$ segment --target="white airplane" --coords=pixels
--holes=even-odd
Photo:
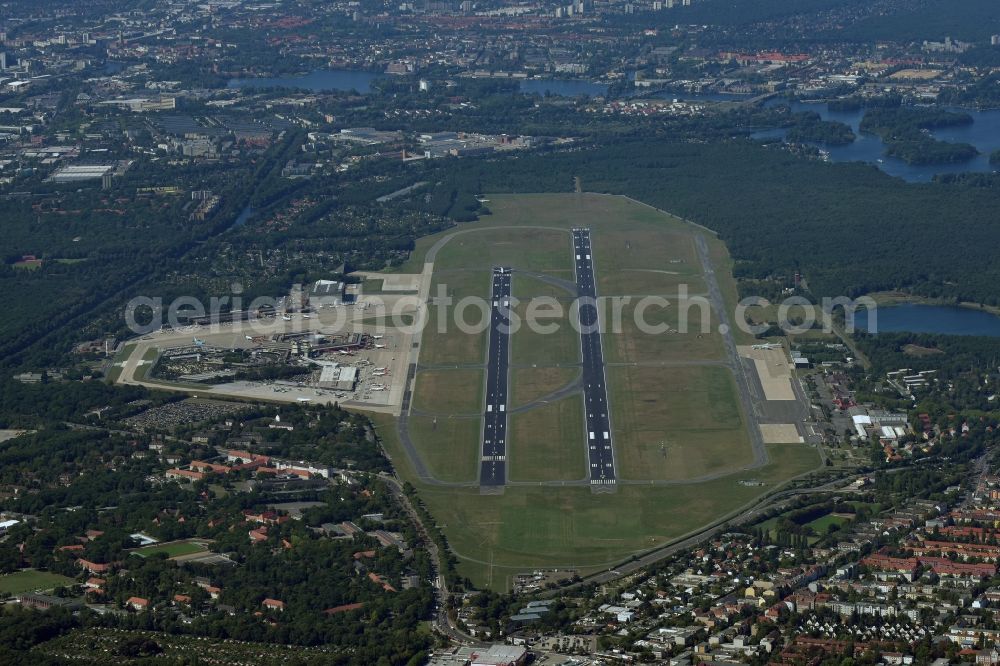
[[[303,319],[311,319],[312,317],[312,316],[308,314],[304,314],[302,315]]]
[[[285,321],[290,321],[292,320],[291,316],[287,315],[283,315],[282,318]]]
[[[382,349],[386,348],[386,345],[382,344],[376,344],[374,345],[376,349]]]
[[[373,378],[374,377],[378,377],[385,376],[387,373],[383,371],[381,372],[377,371],[372,373]]]
[[[384,335],[373,335],[372,338],[376,340],[378,340],[383,339]]]
[[[201,347],[205,345],[205,341],[197,338],[198,337],[193,337],[193,342],[196,346]]]
[[[244,336],[246,340],[251,341],[253,340],[253,337],[249,335],[246,335]]]
[[[377,367],[379,368],[374,368],[374,372],[385,372],[389,369],[386,367]]]
[[[296,400],[299,402],[311,402],[311,398],[303,397],[298,397]]]

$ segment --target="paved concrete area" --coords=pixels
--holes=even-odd
[[[604,360],[598,308],[593,253],[589,229],[574,229],[575,277],[579,300],[578,314],[581,340],[586,429],[590,484],[599,486],[615,484],[616,474]]]
[[[803,442],[804,438],[800,434],[795,424],[765,424],[763,423],[759,425],[764,442],[770,444],[794,443]]]
[[[797,398],[792,386],[793,374],[787,354],[782,346],[758,346],[742,346],[737,349],[742,357],[752,360],[766,400],[770,401],[789,400],[796,400]]]
[[[479,477],[480,485],[490,487],[504,486],[506,479],[506,464],[507,410],[509,394],[509,367],[511,338],[510,327],[511,272],[509,268],[498,267],[493,269],[488,357],[486,379],[486,396]]]

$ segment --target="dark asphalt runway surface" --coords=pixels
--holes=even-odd
[[[579,319],[582,351],[583,373],[590,482],[592,486],[615,484],[616,478],[604,363],[597,305],[597,297],[590,234],[589,229],[574,229],[575,272],[579,301]]]
[[[480,470],[480,486],[503,486],[506,481],[506,444],[509,364],[511,273],[509,268],[498,267],[494,269],[492,281],[491,312],[487,373],[486,396]]]

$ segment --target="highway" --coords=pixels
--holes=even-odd
[[[492,284],[491,311],[486,386],[486,402],[483,427],[480,472],[480,487],[502,487],[506,481],[506,439],[509,372],[511,272],[509,268],[497,267],[493,271]]]
[[[611,435],[610,411],[608,405],[605,370],[602,347],[592,249],[589,229],[573,229],[575,255],[575,276],[578,295],[578,317],[581,343],[586,421],[586,439],[588,448],[589,464],[588,472],[591,486],[613,485],[617,482]]]

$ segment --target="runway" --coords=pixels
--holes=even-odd
[[[581,340],[588,454],[590,485],[596,486],[616,484],[616,475],[611,434],[610,411],[608,406],[607,389],[597,302],[597,296],[590,233],[589,229],[573,229],[575,253],[575,275],[578,294],[578,312]]]
[[[481,487],[502,487],[506,482],[506,441],[509,374],[511,273],[509,268],[497,267],[493,269],[491,306],[491,315],[486,385],[486,397],[479,478]]]

